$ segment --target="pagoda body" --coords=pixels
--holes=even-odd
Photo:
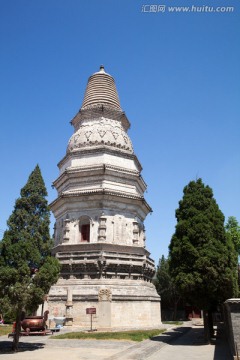
[[[66,316],[66,325],[74,324],[89,329],[90,316],[85,309],[95,308],[97,313],[93,315],[93,327],[98,329],[145,328],[154,328],[161,325],[160,310],[160,299],[151,281],[155,271],[154,263],[145,247],[144,219],[151,210],[144,198],[146,185],[141,176],[141,166],[135,154],[129,137],[127,133],[130,123],[121,108],[114,80],[101,66],[100,71],[90,76],[81,109],[71,122],[74,128],[74,133],[69,141],[66,156],[58,163],[60,174],[54,184],[58,194],[57,199],[50,204],[56,220],[54,235],[55,245],[52,252],[61,262],[61,272],[59,280],[50,290],[47,302],[50,316]]]

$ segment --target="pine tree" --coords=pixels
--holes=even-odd
[[[17,351],[21,326],[21,319],[23,312],[30,313],[35,312],[39,304],[43,303],[44,295],[48,293],[51,285],[57,281],[60,269],[58,260],[51,256],[52,240],[49,233],[50,217],[50,212],[46,198],[47,194],[46,188],[41,173],[38,164],[30,175],[27,184],[21,189],[21,197],[16,200],[14,209],[7,222],[8,228],[5,232],[0,245],[0,303],[2,308],[11,307],[16,319],[16,330],[13,343],[13,349]]]
[[[179,207],[176,211],[177,225],[169,247],[170,267],[170,272],[181,295],[195,306],[204,311],[204,320],[205,338],[209,341],[213,332],[213,328],[211,318],[211,313],[213,309],[227,299],[235,295],[237,289],[236,268],[236,252],[233,243],[226,235],[224,224],[224,216],[220,210],[213,196],[212,190],[209,186],[205,186],[200,178],[196,181],[191,181],[184,189],[183,199],[179,203]]]

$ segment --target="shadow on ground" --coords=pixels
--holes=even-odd
[[[43,343],[29,343],[20,341],[19,344],[19,348],[17,352],[32,351],[41,349],[46,345]],[[10,340],[8,341],[0,341],[0,354],[13,353],[15,352],[12,349],[12,341]]]
[[[173,329],[151,339],[152,341],[156,341],[171,344],[175,346],[197,346],[206,345],[204,338],[204,332],[202,326],[201,328],[181,327]],[[211,341],[211,343],[214,347],[214,355],[213,360],[232,360],[233,358],[226,337],[223,324],[218,324],[217,328],[216,335]],[[181,336],[186,334],[188,336]]]
[[[151,340],[165,343],[172,343],[170,342],[177,340],[175,339],[181,338],[181,336],[189,332],[192,328],[190,327],[178,327],[171,330],[172,331],[167,331],[162,334],[158,336],[152,337]],[[186,339],[184,339],[183,343],[179,342],[178,345],[192,345],[188,339],[187,337]],[[201,329],[197,329],[195,330],[199,330]],[[200,335],[200,330],[199,333]]]

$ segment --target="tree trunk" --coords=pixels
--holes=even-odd
[[[211,308],[208,312],[209,315],[208,318],[209,327],[210,339],[214,337],[214,333],[213,320],[213,312]]]
[[[178,304],[179,303],[180,299],[180,297],[176,298],[175,296],[174,300],[174,304],[173,319],[171,320],[176,321],[177,319]]]
[[[21,317],[22,311],[18,310],[17,313],[16,318],[15,331],[13,337],[12,350],[14,351],[18,351],[19,340],[21,329]]]
[[[178,302],[176,301],[174,301],[174,306],[173,317],[173,321],[176,321],[177,320],[177,316]]]
[[[207,310],[203,310],[203,314],[204,326],[204,339],[206,343],[210,343],[210,336],[209,327],[208,316],[208,312]]]

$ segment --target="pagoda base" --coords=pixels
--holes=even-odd
[[[83,329],[90,329],[90,327],[95,330],[118,330],[156,328],[161,327],[160,298],[156,291],[155,286],[151,283],[143,280],[119,279],[59,279],[58,283],[51,287],[45,307],[49,310],[49,316],[66,316],[66,319],[71,317],[73,320],[72,324]],[[96,314],[89,314],[89,308],[96,308]]]

